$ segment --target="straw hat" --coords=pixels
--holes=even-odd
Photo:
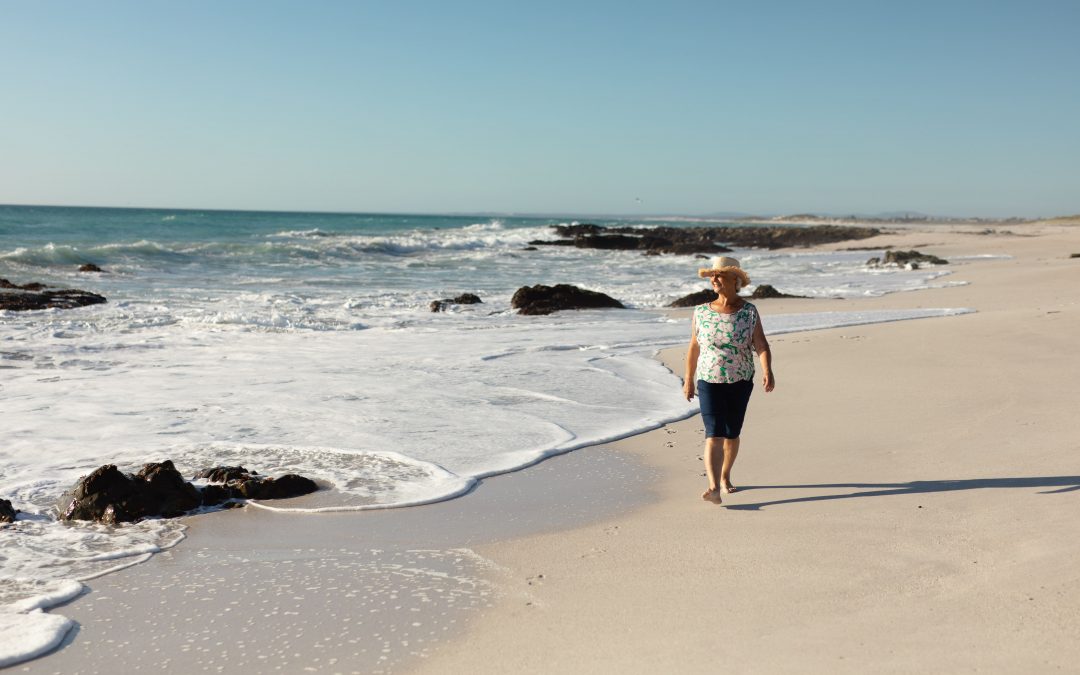
[[[703,268],[698,271],[699,277],[705,278],[714,276],[721,272],[731,272],[735,273],[739,281],[739,289],[750,284],[750,279],[746,272],[742,269],[738,260],[734,258],[725,256],[713,257],[712,268]]]

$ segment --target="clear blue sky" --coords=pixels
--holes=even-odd
[[[20,2],[0,0],[0,203],[413,212],[474,211],[593,213],[866,212],[913,210],[946,215],[1056,215],[1080,212],[1080,2],[1007,2],[677,2],[471,2],[465,1],[331,2]]]

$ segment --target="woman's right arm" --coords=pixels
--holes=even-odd
[[[696,324],[696,316],[692,316],[691,329],[691,336],[686,355],[684,385],[683,392],[687,401],[691,401],[695,395],[696,379],[696,368],[700,350],[700,346],[697,339]]]

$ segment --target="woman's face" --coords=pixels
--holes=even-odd
[[[736,295],[739,289],[737,275],[732,272],[726,271],[712,275],[712,287],[715,292],[728,296]]]

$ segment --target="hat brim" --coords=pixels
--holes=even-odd
[[[708,278],[723,272],[733,272],[739,277],[742,286],[746,286],[750,284],[750,279],[748,275],[743,269],[736,267],[722,267],[718,268],[707,268],[699,269],[699,277],[704,278]]]

